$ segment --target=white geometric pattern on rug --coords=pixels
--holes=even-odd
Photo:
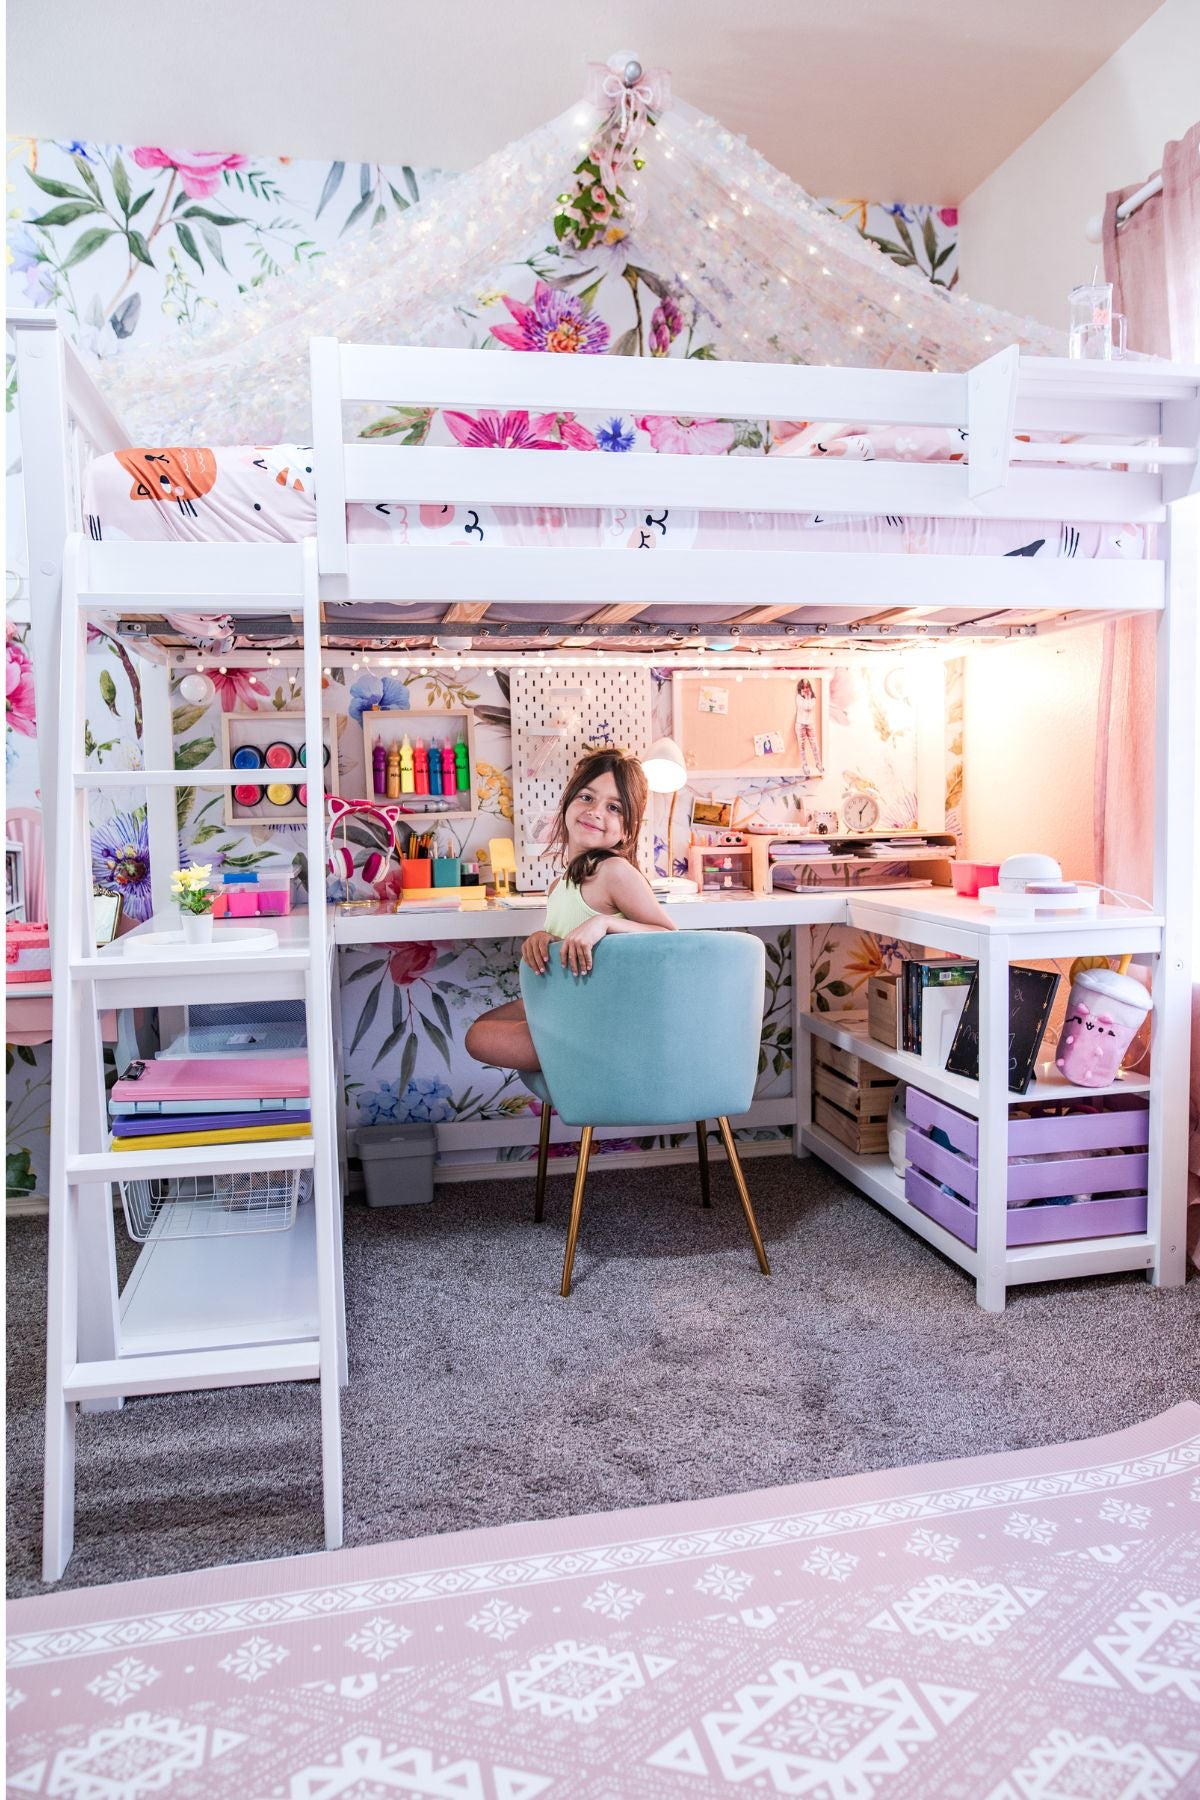
[[[671,1660],[655,1656],[637,1657],[632,1651],[611,1652],[602,1645],[565,1640],[534,1656],[525,1667],[506,1673],[503,1686],[497,1681],[471,1696],[486,1705],[508,1705],[516,1712],[534,1709],[546,1719],[565,1718],[579,1725],[594,1723],[602,1711],[618,1706],[628,1695],[644,1687],[646,1678],[655,1679],[673,1666]]]
[[[54,1758],[45,1791],[57,1800],[138,1800],[167,1788],[180,1773],[201,1769],[207,1760],[216,1760],[244,1741],[240,1734],[188,1724],[177,1718],[138,1712],[92,1733],[85,1745],[60,1751]],[[9,1785],[19,1792],[43,1792],[40,1779],[32,1786],[33,1768],[9,1777]]]
[[[1168,1796],[1183,1793],[1182,1779],[1195,1771],[1200,1758],[1192,1752],[1138,1742],[1117,1744],[1104,1735],[1082,1736],[1062,1729],[1050,1731],[1046,1740],[1031,1751],[1026,1761],[987,1795],[987,1800],[1104,1800],[1164,1800]]]
[[[911,1589],[869,1623],[875,1629],[892,1632],[905,1631],[914,1636],[934,1635],[943,1643],[967,1642],[982,1648],[990,1647],[1001,1634],[1046,1596],[1043,1590],[1025,1588],[1013,1589],[999,1583],[984,1584],[969,1578],[952,1578],[934,1575]]]
[[[899,1677],[870,1681],[845,1668],[815,1672],[799,1662],[782,1660],[772,1664],[762,1679],[735,1692],[730,1708],[703,1714],[698,1724],[712,1750],[717,1772],[725,1781],[761,1786],[765,1780],[776,1794],[804,1794],[819,1790],[834,1800],[871,1800],[881,1779],[902,1769],[911,1757],[970,1706],[976,1695],[969,1691],[921,1686],[919,1696]],[[695,1728],[671,1741],[648,1759],[652,1765],[679,1772],[709,1772]]]
[[[1135,1606],[1119,1615],[1110,1630],[1094,1639],[1094,1649],[1106,1660],[1103,1664],[1092,1651],[1085,1651],[1062,1672],[1062,1679],[1086,1685],[1119,1687],[1105,1662],[1137,1692],[1148,1695],[1174,1690],[1193,1702],[1200,1703],[1200,1598],[1182,1602],[1165,1593],[1139,1592]]]
[[[534,1800],[552,1785],[551,1778],[502,1767],[491,1768],[489,1782],[480,1763],[470,1758],[444,1759],[425,1747],[386,1745],[378,1737],[360,1736],[342,1745],[336,1766],[325,1764],[297,1771],[289,1783],[288,1800],[395,1800],[493,1800]]]

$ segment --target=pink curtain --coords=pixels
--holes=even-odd
[[[1118,226],[1116,208],[1144,183],[1108,194],[1104,220],[1105,275],[1114,284],[1114,309],[1127,315],[1129,348],[1183,362],[1200,362],[1200,126],[1198,122],[1178,141],[1166,144],[1162,165],[1163,190]],[[1096,862],[1100,880],[1116,888],[1150,897],[1152,874],[1152,824],[1146,800],[1153,788],[1154,624],[1150,619],[1116,621],[1106,628],[1098,715],[1106,726],[1097,736],[1095,799]],[[1193,1262],[1200,1266],[1200,986],[1192,987],[1192,1045],[1189,1141],[1189,1246]]]

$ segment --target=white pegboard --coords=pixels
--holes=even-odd
[[[641,757],[651,743],[651,675],[647,668],[611,670],[587,667],[576,670],[530,668],[512,670],[510,693],[513,739],[513,770],[517,881],[519,890],[544,890],[559,871],[550,857],[543,855],[566,782],[588,744],[607,741]],[[651,868],[649,820],[639,839],[639,863],[647,873]]]

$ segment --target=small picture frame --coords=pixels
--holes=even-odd
[[[693,798],[689,822],[694,826],[714,826],[728,829],[732,827],[735,801],[718,802]]]
[[[122,916],[122,900],[120,895],[103,891],[95,891],[93,897],[94,938],[98,949],[113,942],[117,934]]]

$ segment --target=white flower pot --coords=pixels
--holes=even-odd
[[[199,914],[181,910],[181,924],[185,943],[191,945],[211,945],[213,939],[214,919],[211,911]]]

